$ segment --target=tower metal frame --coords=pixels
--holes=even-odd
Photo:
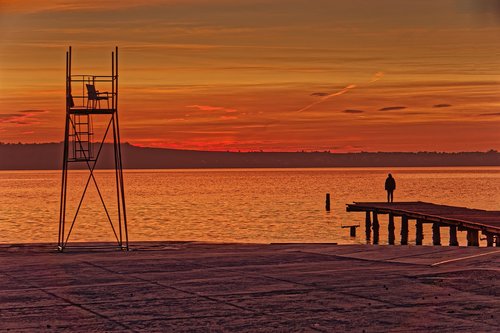
[[[90,183],[93,182],[116,240],[118,247],[123,250],[129,250],[125,196],[118,112],[118,46],[111,55],[111,75],[90,75],[72,74],[72,50],[71,45],[66,53],[66,111],[60,206],[58,242],[58,251],[63,252],[67,247]],[[112,135],[113,145],[117,209],[117,220],[113,221],[101,191],[94,175],[97,163],[108,135]],[[85,164],[89,172],[88,176],[75,212],[71,219],[67,220],[68,171],[70,164]],[[97,142],[93,142],[93,134],[92,117],[109,117],[102,139]],[[96,82],[111,85],[111,92],[101,93],[92,92]],[[73,94],[73,90],[75,86],[81,87],[81,93]],[[105,102],[105,108],[101,108],[101,100]]]

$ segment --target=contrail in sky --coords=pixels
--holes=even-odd
[[[332,97],[338,96],[343,94],[356,87],[356,85],[349,85],[347,86],[341,90],[331,94],[321,97],[322,98],[318,100],[297,111],[298,112],[302,112],[307,110],[311,108],[316,105],[324,102]]]
[[[308,105],[297,111],[298,112],[302,112],[308,110],[313,107],[324,102],[329,99],[333,97],[341,95],[347,93],[348,91],[357,87],[357,85],[351,84],[336,92],[323,96],[318,100]],[[378,72],[374,74],[372,78],[368,83],[369,84],[373,83],[379,80],[384,76],[384,72]]]
[[[384,72],[378,72],[376,73],[375,73],[371,80],[368,83],[370,84],[375,82],[379,80],[384,76]]]

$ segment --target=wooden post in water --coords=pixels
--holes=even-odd
[[[500,235],[496,235],[496,247],[500,247]]]
[[[365,227],[366,239],[367,241],[371,239],[371,220],[370,211],[366,211],[365,220]]]
[[[434,222],[432,226],[433,234],[433,245],[438,246],[442,245],[441,244],[440,228],[440,224],[438,222]]]
[[[352,237],[356,237],[356,230],[357,226],[350,226],[350,236]]]
[[[375,210],[373,213],[373,226],[372,226],[374,234],[373,237],[373,244],[378,244],[379,242],[379,231],[380,227],[378,218],[378,214]]]
[[[326,211],[330,211],[330,193],[326,193],[325,207]]]
[[[389,245],[394,245],[395,241],[395,236],[394,229],[395,231],[394,219],[394,215],[391,213],[389,213],[388,230],[388,241]]]
[[[482,233],[486,236],[487,244],[488,247],[493,247],[494,245],[494,235],[490,233],[484,232]]]
[[[449,239],[449,245],[452,246],[459,246],[459,243],[457,237],[457,227],[453,225],[449,227],[450,238]]]
[[[401,225],[401,245],[407,245],[408,243],[408,235],[409,231],[408,226],[408,217],[405,215],[402,216]]]
[[[422,245],[423,239],[424,238],[423,233],[423,222],[419,219],[417,219],[416,222],[416,245]]]
[[[472,229],[468,229],[467,232],[467,236],[468,246],[479,246],[479,234],[478,230]]]

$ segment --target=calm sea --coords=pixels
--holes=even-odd
[[[392,172],[397,182],[394,201],[423,201],[491,210],[500,210],[500,167],[483,167],[479,168],[390,168],[268,169],[177,170],[129,170],[124,173],[130,241],[179,240],[223,242],[312,242],[364,243],[363,213],[345,213],[345,204],[355,201],[385,201],[384,181],[388,172]],[[57,243],[61,176],[59,171],[0,171],[0,243],[45,242]],[[75,225],[71,241],[113,241],[113,235],[97,195],[95,187],[91,186]],[[71,221],[88,173],[84,171],[71,171],[70,176],[67,219]],[[97,171],[96,177],[110,210],[116,209],[114,186],[115,177],[112,171]],[[381,216],[380,244],[387,243],[386,216]],[[361,224],[356,237],[350,238],[348,229],[341,226]],[[331,212],[325,212],[324,201],[326,192],[331,193]],[[425,225],[425,244],[431,244],[430,225]],[[399,241],[399,220],[396,220],[396,242]],[[414,227],[410,225],[410,242],[414,242]],[[447,232],[443,231],[443,243],[447,243]],[[465,235],[461,233],[459,240],[464,244]]]

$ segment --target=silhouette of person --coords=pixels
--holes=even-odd
[[[387,178],[385,182],[385,189],[387,192],[387,202],[393,202],[393,192],[396,188],[396,184],[395,179],[391,176],[393,175],[389,173]]]

